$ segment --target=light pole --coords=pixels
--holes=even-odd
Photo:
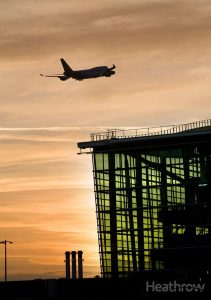
[[[12,244],[13,242],[5,240],[4,241],[0,241],[0,244],[4,244],[5,246],[5,281],[7,281],[7,243]]]

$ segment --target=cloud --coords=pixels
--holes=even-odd
[[[209,21],[211,12],[210,5],[207,1],[186,1],[186,4],[182,1],[142,1],[130,3],[127,1],[112,3],[110,1],[102,2],[100,6],[96,4],[96,1],[91,1],[87,6],[82,0],[78,4],[67,1],[54,2],[53,6],[48,0],[44,3],[38,1],[35,5],[33,1],[24,2],[20,5],[15,1],[9,6],[8,13],[4,12],[4,20],[1,35],[2,36],[1,49],[2,54],[1,59],[18,60],[24,60],[28,59],[36,61],[50,55],[52,57],[55,53],[65,51],[69,48],[73,54],[79,53],[79,57],[81,57],[82,49],[86,49],[89,56],[91,53],[98,56],[105,52],[108,55],[128,55],[128,50],[136,53],[139,51],[152,51],[156,49],[164,50],[164,48],[178,51],[185,46],[190,50],[194,42],[196,47],[205,48],[210,39],[205,40],[210,34],[210,30]],[[201,43],[196,43],[200,39]],[[6,4],[6,9],[9,4]],[[27,24],[31,26],[25,26]]]
[[[151,112],[153,123],[165,125],[169,120],[168,113],[175,114],[174,123],[183,123],[193,118],[197,119],[209,117],[207,112],[202,108],[208,105],[211,92],[209,83],[211,75],[210,54],[210,22],[211,8],[208,1],[159,1],[101,1],[101,5],[96,1],[62,1],[57,2],[44,1],[11,1],[4,3],[4,8],[1,12],[2,20],[0,48],[2,68],[0,72],[1,80],[1,127],[24,127],[115,126],[147,126],[149,118],[146,113]],[[102,64],[108,65],[117,64],[116,74],[111,78],[103,78],[79,82],[72,80],[61,82],[57,79],[51,78],[40,78],[39,73],[57,73],[62,72],[62,67],[59,61],[59,57],[65,57],[74,69],[87,68]],[[194,109],[196,102],[204,104]],[[181,112],[179,118],[177,112],[179,104]]]
[[[81,248],[88,256],[87,260],[88,272],[98,265],[98,254],[91,160],[90,156],[77,156],[77,142],[90,140],[90,132],[105,131],[106,127],[142,127],[184,123],[189,121],[210,118],[211,42],[211,29],[210,25],[211,5],[208,0],[171,0],[102,0],[78,1],[58,0],[10,0],[1,2],[0,25],[0,88],[1,92],[0,103],[0,146],[1,195],[0,206],[4,215],[1,222],[1,239],[15,239],[13,258],[12,278],[18,278],[17,270],[23,264],[21,271],[24,278],[29,278],[30,272],[38,276],[61,276],[63,268],[63,254],[66,249]],[[39,73],[56,73],[63,72],[59,57],[65,57],[74,70],[103,65],[117,64],[116,75],[111,78],[101,78],[79,82],[72,80],[61,82],[57,79],[40,77]],[[49,258],[45,263],[47,248],[49,252]],[[88,229],[86,238],[83,234]]]

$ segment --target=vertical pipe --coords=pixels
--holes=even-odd
[[[66,259],[65,258],[66,268],[66,279],[70,279],[70,251],[66,251],[65,253]]]
[[[72,279],[76,279],[76,251],[72,251],[71,253],[72,257]]]
[[[7,242],[5,239],[5,281],[7,281],[7,252],[6,248],[7,244]]]
[[[78,278],[81,279],[83,278],[83,253],[82,251],[78,251]]]

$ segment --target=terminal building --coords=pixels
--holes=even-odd
[[[109,130],[103,133],[92,134],[90,141],[77,143],[81,153],[92,153],[95,195],[100,258],[102,278],[133,277],[148,273],[182,274],[188,277],[190,273],[205,277],[211,270],[211,133],[211,119],[187,124],[158,128],[145,128],[133,130]]]

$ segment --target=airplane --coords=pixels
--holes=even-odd
[[[64,70],[63,74],[58,74],[46,75],[40,74],[41,76],[48,77],[56,77],[63,81],[68,80],[66,79],[72,78],[76,80],[81,80],[100,77],[106,76],[104,77],[110,77],[115,74],[115,71],[112,71],[117,67],[113,64],[114,65],[110,68],[106,66],[102,66],[96,67],[89,69],[75,71],[71,69],[71,68],[63,58],[60,59]]]

